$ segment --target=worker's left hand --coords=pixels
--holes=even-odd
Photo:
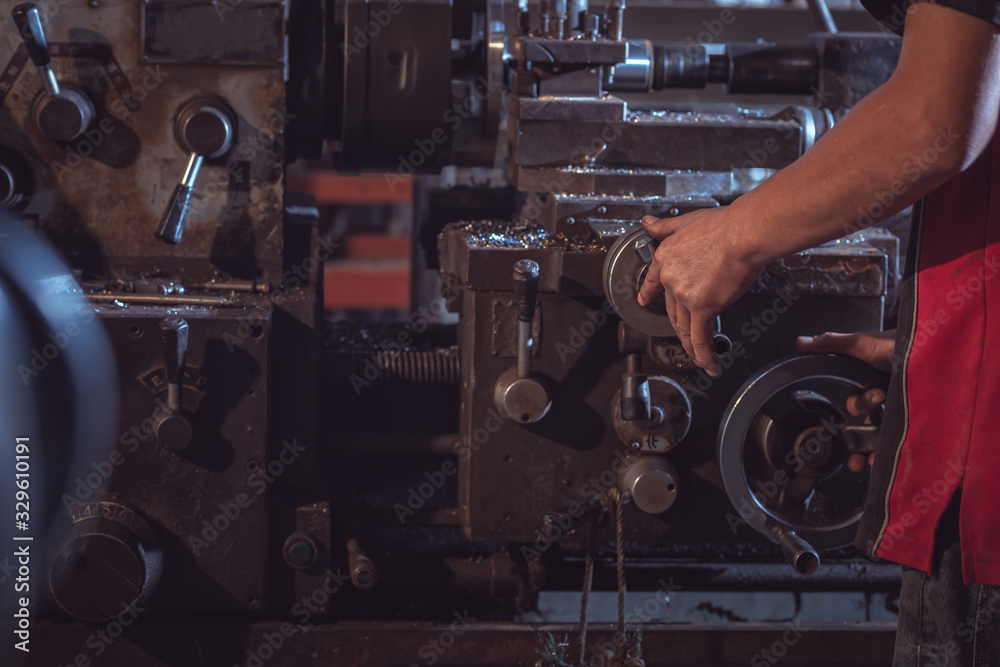
[[[644,306],[663,291],[669,318],[685,350],[698,366],[716,377],[721,371],[712,348],[712,325],[715,318],[746,291],[763,270],[764,266],[751,263],[741,252],[738,221],[733,219],[729,206],[699,210],[676,218],[657,219],[651,216],[642,218],[643,229],[660,242],[638,296],[639,303]]]

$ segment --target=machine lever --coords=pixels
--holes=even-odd
[[[173,192],[168,207],[155,232],[156,237],[170,244],[178,244],[181,240],[187,215],[190,209],[196,178],[205,159],[211,160],[219,158],[229,152],[234,145],[237,123],[236,115],[223,101],[214,98],[193,100],[180,109],[175,121],[175,136],[180,146],[188,155],[188,161],[180,183]]]
[[[517,362],[518,374],[522,379],[531,376],[531,358],[533,345],[532,326],[536,307],[539,277],[539,265],[534,260],[523,259],[516,262],[513,269],[514,292],[517,305],[518,333]]]
[[[165,369],[168,386],[167,406],[170,411],[175,414],[181,410],[181,388],[188,344],[189,327],[184,319],[177,317],[169,317],[160,321],[161,335],[164,347],[165,357]]]
[[[189,327],[187,322],[179,317],[167,317],[159,322],[165,355],[165,371],[167,382],[167,403],[154,413],[155,433],[158,443],[166,449],[177,452],[187,448],[193,440],[193,429],[190,421],[183,411],[183,380],[189,336]]]
[[[184,174],[180,183],[174,190],[166,212],[160,222],[155,234],[159,238],[171,244],[178,244],[181,240],[183,233],[185,219],[189,210],[194,189],[194,184],[205,156],[191,152]]]
[[[637,353],[626,354],[626,373],[622,375],[620,406],[622,421],[631,421],[650,420],[652,412],[651,401],[647,377],[642,371],[641,354]]]
[[[74,141],[82,135],[94,120],[95,112],[93,103],[84,92],[71,86],[61,86],[50,66],[50,52],[38,8],[32,3],[24,3],[15,7],[12,12],[13,21],[22,38],[31,59],[38,69],[46,93],[39,96],[36,100],[33,113],[35,121],[42,134],[56,143],[65,144]]]
[[[552,404],[551,394],[542,378],[533,376],[531,366],[534,343],[532,328],[537,301],[539,277],[539,264],[533,260],[523,259],[515,262],[513,269],[514,290],[517,313],[518,338],[516,367],[510,368],[499,377],[495,386],[494,398],[497,409],[517,421],[525,424],[537,422],[547,414]]]
[[[38,67],[47,92],[53,96],[58,96],[60,92],[60,87],[54,73],[49,65],[50,61],[50,54],[49,49],[38,9],[33,3],[23,3],[15,7],[11,13],[16,27],[24,42],[32,62]]]

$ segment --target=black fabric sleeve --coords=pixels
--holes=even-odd
[[[862,4],[868,12],[874,16],[886,30],[902,35],[907,9],[912,2],[929,2],[954,9],[978,18],[1000,27],[1000,0],[861,0]]]

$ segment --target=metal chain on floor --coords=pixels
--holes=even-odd
[[[642,636],[641,630],[628,631],[626,622],[625,609],[626,588],[625,565],[624,518],[624,502],[617,488],[612,488],[609,492],[609,499],[614,509],[616,529],[616,557],[618,604],[618,621],[613,653],[609,655],[607,663],[608,667],[645,667],[642,652],[641,642]]]
[[[616,565],[617,573],[618,637],[624,641],[626,631],[625,612],[626,583],[625,575],[624,532],[624,504],[618,489],[613,487],[610,493],[615,510],[616,540]]]
[[[592,587],[593,571],[597,526],[595,521],[590,528],[590,536],[586,554],[583,586],[581,600],[581,608],[579,626],[579,659],[578,664],[582,666],[586,664],[585,660],[586,652],[587,619],[590,593]]]

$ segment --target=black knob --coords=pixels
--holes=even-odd
[[[152,594],[160,578],[163,563],[162,553],[151,527],[138,513],[116,502],[100,501],[75,506],[71,512],[73,525],[66,539],[56,550],[49,567],[49,584],[54,601],[68,614],[86,622],[101,622],[114,618],[133,605],[141,608]]]

